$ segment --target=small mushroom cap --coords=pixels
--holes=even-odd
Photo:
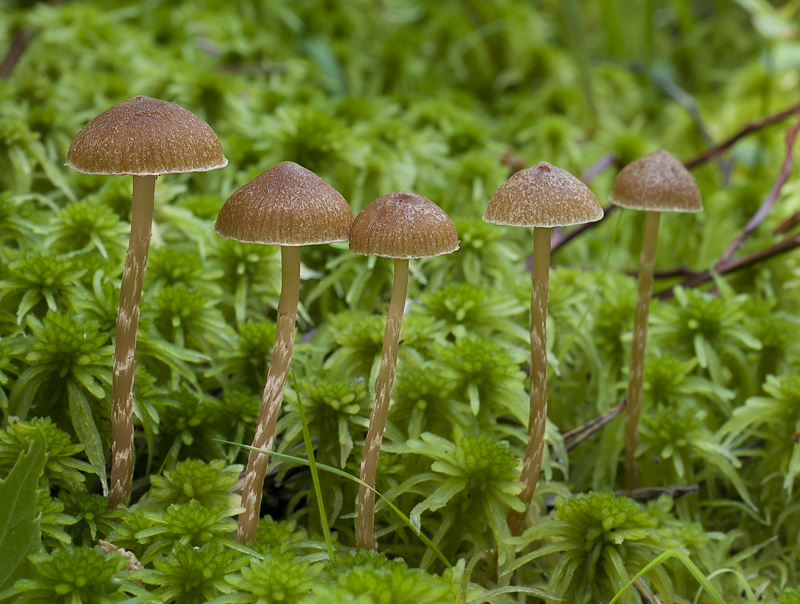
[[[226,166],[227,162],[216,134],[206,122],[196,115],[176,104],[145,96],[138,96],[113,106],[94,118],[82,128],[70,145],[65,165],[79,172],[90,174],[123,174],[144,176],[186,172],[206,171]]]
[[[378,198],[365,207],[354,220],[350,235],[350,250],[358,254],[403,259],[431,257],[450,253],[458,249],[459,242],[456,230],[449,216],[433,202],[422,196],[404,191],[397,191]]]
[[[653,211],[698,212],[702,210],[702,201],[700,191],[696,181],[683,164],[666,151],[657,150],[634,161],[621,170],[614,181],[610,195],[610,201],[619,207]]]
[[[313,172],[293,162],[284,161],[265,171],[238,189],[226,200],[213,226],[214,231],[220,236],[242,242],[289,246],[296,246],[327,243],[347,240],[353,219],[352,210],[341,194]]]
[[[540,162],[535,165],[517,172],[496,191],[492,197],[483,218],[487,222],[502,225],[544,227],[567,226],[600,220],[603,216],[603,211],[596,197],[584,183],[566,171],[545,162]]]

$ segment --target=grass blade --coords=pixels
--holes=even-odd
[[[438,548],[421,530],[419,531],[414,527],[408,517],[388,499],[375,489],[359,479],[337,468],[325,464],[317,463],[316,467],[322,470],[344,478],[370,489],[388,505],[401,519],[440,560],[445,564],[447,568],[453,568],[447,559]],[[310,466],[309,461],[305,459],[272,451],[263,450],[251,446],[220,439],[214,439],[218,442],[225,444],[239,447],[266,455],[276,457],[283,460],[295,462],[301,465]]]
[[[328,523],[321,491],[318,472],[313,451],[310,435],[304,413],[304,411],[299,389],[294,371],[292,371],[293,386],[296,394],[298,410],[302,427],[302,431],[314,488],[318,504],[322,529],[325,540],[330,561],[334,558],[333,550]]]
[[[716,604],[725,604],[724,600],[698,567],[694,564],[686,553],[680,550],[674,549],[664,552],[649,563],[636,574],[614,597],[608,604],[613,604],[618,601],[624,592],[633,585],[633,583],[652,569],[665,562],[669,559],[675,557],[684,565]]]

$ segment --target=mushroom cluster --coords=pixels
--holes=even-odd
[[[394,281],[386,319],[381,360],[360,470],[356,548],[374,550],[374,489],[381,445],[392,393],[409,279],[409,260],[437,256],[457,251],[459,243],[457,231],[446,213],[426,197],[399,190],[372,201],[356,218],[344,197],[315,173],[287,160],[272,167],[235,191],[224,203],[213,226],[214,233],[237,242],[281,246],[282,285],[277,311],[276,337],[242,489],[242,512],[238,518],[237,541],[248,544],[255,538],[264,481],[292,357],[300,292],[301,246],[348,241],[352,253],[390,258],[394,260]],[[156,176],[167,173],[211,170],[228,164],[216,135],[202,119],[177,105],[141,95],[114,106],[90,121],[76,136],[69,149],[66,165],[85,174],[131,174],[133,183],[130,241],[122,278],[113,363],[112,406],[112,462],[109,505],[112,509],[129,501],[133,471],[133,378],[139,306],[151,232]],[[516,173],[493,194],[483,218],[489,223],[533,228],[533,257],[530,326],[530,408],[527,445],[521,469],[521,504],[507,515],[511,534],[520,535],[536,488],[544,454],[547,413],[547,347],[546,326],[552,228],[601,220],[604,212],[590,188],[569,173],[544,161]],[[703,208],[698,186],[683,165],[665,151],[656,151],[626,166],[615,179],[610,197],[614,205],[646,211],[629,379],[626,422],[626,471],[628,488],[638,488],[640,481],[636,452],[641,405],[647,325],[660,211],[698,212]]]

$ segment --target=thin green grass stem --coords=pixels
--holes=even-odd
[[[687,554],[681,550],[673,549],[664,552],[649,563],[636,574],[614,597],[608,604],[614,604],[622,597],[623,593],[633,585],[635,581],[643,576],[652,569],[662,564],[671,558],[675,557],[682,563],[716,604],[725,604],[725,602],[706,576],[702,572],[691,560]]]
[[[327,517],[322,496],[317,467],[307,423],[305,418],[304,411],[299,389],[294,371],[292,371],[292,380],[297,399],[297,403],[302,429],[303,436],[307,453],[314,488],[319,510],[322,529],[329,557],[332,561],[334,556]]]
[[[325,464],[317,463],[317,468],[341,477],[368,488],[384,501],[419,538],[447,568],[452,568],[452,565],[433,542],[420,530],[418,531],[412,524],[408,517],[388,499],[378,491],[365,483],[358,478],[347,473],[337,468]],[[239,447],[269,456],[273,456],[286,461],[296,462],[298,464],[310,467],[310,462],[305,459],[272,451],[264,450],[240,443],[219,439],[215,439],[216,442]]]

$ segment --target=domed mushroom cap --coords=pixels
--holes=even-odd
[[[319,244],[347,240],[353,219],[352,210],[341,194],[313,172],[293,162],[284,161],[269,169],[238,189],[226,200],[213,226],[214,231],[220,236],[238,241],[271,245],[298,246],[310,244]]]
[[[683,164],[666,151],[657,150],[634,161],[621,170],[614,181],[610,195],[610,201],[618,206],[626,208],[655,211],[698,212],[702,210],[702,201],[700,191],[696,181]]]
[[[566,226],[601,220],[603,211],[596,197],[584,183],[566,171],[545,162],[540,162],[533,166],[517,172],[496,191],[492,197],[483,218],[487,222],[502,225],[544,227]]]
[[[144,96],[138,96],[113,106],[93,119],[82,128],[70,145],[65,165],[79,172],[90,174],[123,174],[143,176],[185,172],[206,171],[226,166],[227,162],[216,134],[206,122],[196,115],[176,104]]]
[[[378,198],[365,207],[354,220],[350,235],[350,249],[353,253],[400,259],[431,257],[446,254],[457,250],[459,242],[455,228],[449,216],[433,202],[422,196],[404,191],[397,191]]]

